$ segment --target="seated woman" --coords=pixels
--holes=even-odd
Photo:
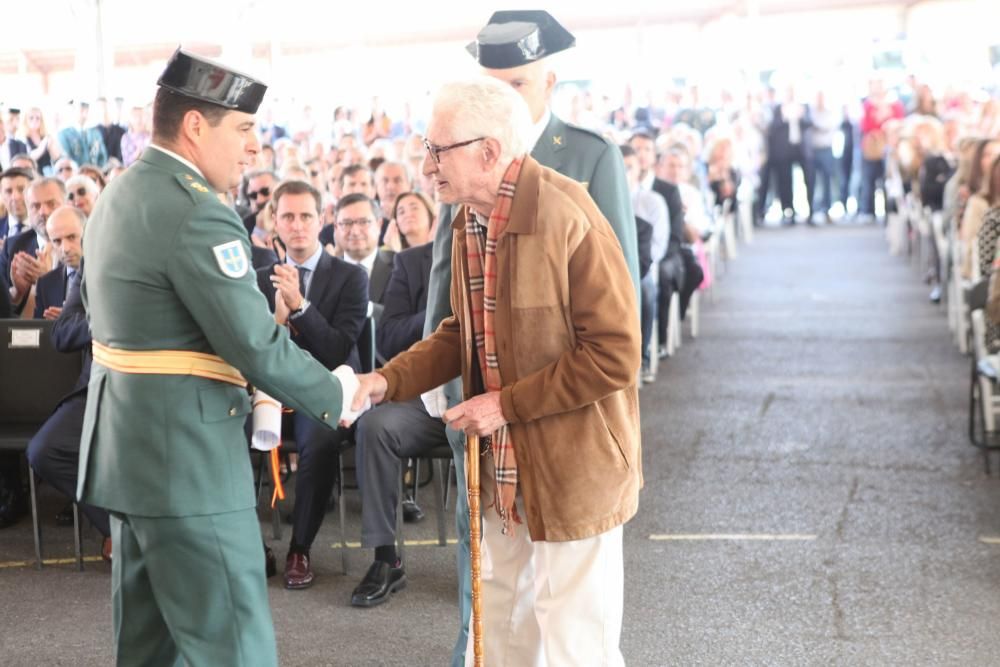
[[[959,230],[959,239],[963,242],[962,271],[963,278],[970,279],[973,273],[971,248],[983,224],[985,214],[991,205],[985,192],[989,180],[987,176],[1000,152],[1000,140],[982,140],[975,150],[968,182],[969,197],[963,213]],[[993,254],[991,251],[986,261],[992,261]]]
[[[409,191],[399,195],[396,200],[391,214],[391,221],[388,227],[384,241],[387,246],[397,252],[410,248],[421,246],[433,240],[436,218],[432,205],[424,194],[414,191]]]

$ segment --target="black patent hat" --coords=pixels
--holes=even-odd
[[[265,84],[249,76],[187,52],[179,48],[174,53],[156,84],[177,94],[218,105],[225,108],[253,114],[257,112],[267,89]]]
[[[575,45],[575,37],[553,18],[548,12],[539,10],[499,11],[493,14],[489,22],[478,34],[476,40],[466,47],[469,53],[484,67],[492,69],[507,69],[538,61]]]

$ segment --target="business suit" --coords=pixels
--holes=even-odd
[[[81,442],[78,498],[111,511],[113,616],[117,659],[133,664],[173,664],[182,658],[190,664],[277,664],[277,651],[269,609],[254,486],[243,423],[252,409],[247,391],[227,369],[230,364],[248,381],[283,403],[335,430],[344,398],[339,381],[290,339],[288,332],[273,321],[249,264],[249,242],[239,217],[219,200],[200,174],[163,150],[150,146],[136,163],[110,183],[96,203],[83,240],[86,270],[81,289],[95,344],[100,343],[104,362],[93,364]],[[139,360],[146,351],[175,351],[169,358],[182,358],[191,370],[137,373],[115,359]],[[195,359],[220,360],[219,380],[195,373]]]
[[[449,444],[442,419],[429,415],[420,398],[408,401],[382,404],[359,418],[356,435],[358,466],[362,476],[362,548],[373,548],[392,545],[396,541],[397,508],[399,501],[399,481],[405,459],[419,456],[436,447]],[[396,254],[394,270],[385,293],[383,314],[376,332],[376,346],[380,356],[387,361],[422,338],[434,244],[428,243]],[[367,595],[356,590],[351,603],[367,607],[373,602],[371,592]],[[361,599],[355,602],[354,597],[360,595]]]
[[[70,280],[67,267],[61,265],[39,278],[36,285],[36,292],[35,307],[33,315],[34,319],[41,319],[46,309],[51,306],[62,307],[67,295],[67,286]]]
[[[21,233],[15,236],[8,238],[0,252],[0,277],[8,288],[12,286],[11,274],[10,274],[13,258],[19,252],[25,252],[34,256],[38,249],[38,244],[37,235],[34,229],[29,226]]]
[[[29,229],[29,223],[25,220],[20,221],[20,231],[13,233],[12,226],[12,222],[9,215],[4,215],[0,220],[0,241],[6,240],[10,236],[14,236]]]
[[[11,160],[15,155],[28,153],[27,145],[23,142],[12,137],[8,137],[0,148],[0,170],[9,168]]]
[[[310,304],[302,314],[289,320],[289,329],[294,343],[311,354],[328,369],[332,370],[345,363],[360,371],[357,342],[364,324],[368,306],[367,278],[363,269],[336,258],[320,249],[319,260],[305,296]],[[322,523],[336,476],[338,447],[345,435],[344,430],[330,431],[306,415],[297,412],[284,418],[283,429],[296,440],[299,456],[299,461],[296,483],[291,550],[307,554]],[[276,291],[270,279],[274,266],[257,271],[257,286],[265,296],[272,313],[275,307]]]
[[[373,305],[373,315],[377,324],[380,320],[383,310],[383,302],[385,294],[393,269],[395,252],[385,248],[380,248],[377,253],[369,277],[369,298]]]
[[[75,498],[78,480],[80,443],[92,362],[90,331],[80,293],[81,275],[78,271],[72,279],[62,312],[54,324],[51,335],[55,349],[63,353],[83,353],[84,361],[80,377],[72,390],[60,403],[29,443],[27,453],[29,464],[36,474],[66,496]],[[111,534],[108,511],[82,502],[80,508],[99,532],[106,538]],[[61,268],[51,273],[62,272]]]
[[[531,156],[541,164],[584,184],[603,215],[607,218],[621,245],[634,286],[637,300],[641,299],[635,220],[622,157],[617,148],[605,139],[589,131],[567,124],[553,113],[544,131],[531,152]],[[453,206],[444,206],[439,216],[429,288],[425,336],[432,332],[442,320],[451,315],[450,297]],[[463,665],[471,607],[471,583],[469,569],[469,540],[467,494],[458,493],[456,504],[456,526],[459,537],[458,553],[459,603],[462,621],[452,660],[452,666]],[[458,488],[465,487],[464,458],[464,434],[447,428],[448,438],[453,450]],[[444,390],[450,407],[462,401],[461,383],[456,380],[447,384]]]

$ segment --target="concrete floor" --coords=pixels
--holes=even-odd
[[[714,304],[704,300],[700,339],[685,344],[662,368],[659,380],[642,391],[645,487],[638,516],[625,529],[626,595],[622,649],[629,665],[1000,665],[1000,547],[979,540],[1000,534],[1000,479],[984,474],[982,458],[965,440],[968,362],[950,344],[943,312],[928,303],[916,270],[901,259],[887,256],[879,227],[836,227],[763,230],[720,279]],[[371,554],[352,549],[349,575],[340,574],[336,514],[330,514],[313,553],[318,581],[310,591],[285,592],[277,578],[270,581],[271,601],[283,665],[445,665],[454,639],[456,621],[453,547],[413,546],[407,550],[408,588],[382,607],[362,611],[349,606],[350,592],[363,575]],[[112,664],[108,566],[90,561],[82,574],[61,563],[39,572],[20,562],[32,558],[29,520],[0,533],[0,663],[6,666]],[[72,549],[71,530],[52,525],[61,501],[45,488],[42,497],[48,557],[67,557]],[[409,539],[430,540],[436,535],[433,494],[421,496],[428,519],[406,530]],[[357,495],[348,501],[351,535],[358,535]],[[88,552],[95,555],[99,542],[88,528]],[[735,534],[768,539],[704,539]],[[272,543],[282,560],[285,541]]]

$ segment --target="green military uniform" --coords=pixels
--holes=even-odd
[[[530,155],[540,163],[583,184],[612,227],[621,245],[637,296],[637,303],[641,303],[637,237],[637,229],[622,156],[616,146],[595,132],[569,124],[550,113],[550,119]],[[575,39],[545,11],[501,11],[494,14],[475,42],[469,44],[467,50],[485,67],[500,69],[520,66],[573,46]],[[450,298],[453,207],[445,205],[441,210],[435,239],[424,332],[427,336],[451,313]],[[456,525],[459,538],[457,561],[458,565],[460,629],[451,661],[452,667],[461,667],[464,663],[467,634],[471,611],[471,591],[468,506],[466,494],[459,493],[456,505]],[[464,434],[452,429],[445,429],[453,450],[458,488],[465,488],[464,459]],[[462,401],[462,384],[457,379],[444,387],[450,408]]]
[[[276,325],[250,267],[248,236],[237,214],[223,205],[196,169],[153,146],[132,167],[111,183],[97,202],[83,238],[88,267],[81,289],[96,347],[80,450],[79,499],[111,511],[113,550],[112,585],[116,650],[118,665],[270,665],[278,662],[264,574],[264,557],[244,425],[251,407],[245,386],[193,374],[138,373],[103,358],[143,351],[187,351],[219,356],[252,383],[284,403],[335,429],[342,404],[341,385],[324,367],[290,341],[286,329]]]

